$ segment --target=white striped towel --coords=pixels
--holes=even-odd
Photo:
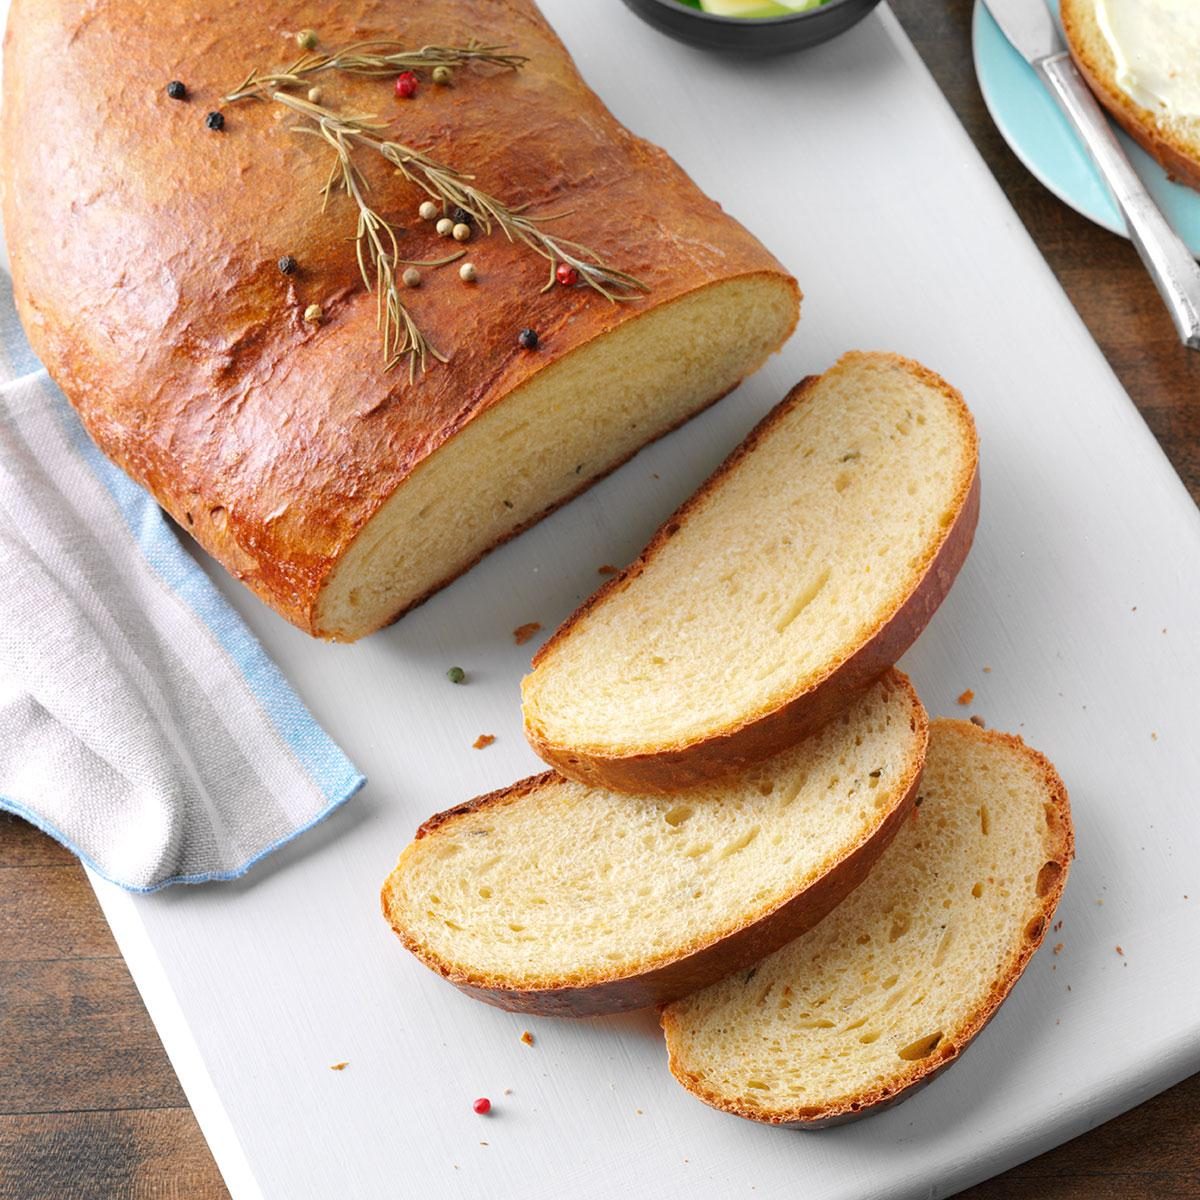
[[[0,274],[0,629],[0,806],[32,822],[71,849],[96,873],[132,891],[152,891],[171,883],[228,879],[241,875],[260,858],[318,822],[357,790],[365,780],[316,722],[237,615],[180,543],[173,527],[149,495],[108,462],[91,443],[70,406],[31,354],[12,306],[10,281]]]

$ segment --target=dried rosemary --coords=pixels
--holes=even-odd
[[[366,75],[388,75],[401,68],[463,65],[474,61],[516,70],[528,60],[496,46],[436,47],[380,53],[379,49],[399,46],[394,42],[361,42],[329,55],[306,54],[284,72],[251,75],[224,100],[231,102],[253,97],[281,104],[306,121],[294,131],[320,137],[334,149],[335,159],[323,191],[325,206],[334,190],[344,190],[357,206],[356,256],[364,284],[377,296],[377,321],[382,333],[385,367],[389,369],[407,355],[411,380],[418,364],[424,372],[429,356],[446,363],[446,357],[429,344],[401,301],[395,270],[402,261],[394,229],[366,200],[367,183],[353,160],[352,147],[358,145],[377,152],[405,179],[447,209],[463,209],[486,234],[498,227],[510,241],[524,244],[549,262],[549,276],[543,292],[555,287],[557,269],[562,263],[577,273],[578,280],[615,303],[650,290],[641,281],[604,263],[595,252],[579,242],[550,235],[540,225],[571,214],[530,215],[473,186],[473,176],[444,164],[423,152],[384,136],[389,125],[368,114],[342,113],[285,90],[321,70],[336,69]],[[455,255],[428,265],[444,265],[462,255]]]
[[[236,90],[224,98],[230,102],[253,96],[267,98],[274,89],[302,85],[309,76],[329,69],[370,76],[390,76],[404,70],[418,69],[457,68],[473,63],[515,70],[529,61],[522,55],[507,53],[502,45],[485,45],[473,41],[464,46],[426,46],[416,50],[406,49],[403,44],[392,40],[375,40],[356,43],[328,54],[305,53],[284,71],[260,74],[253,70]]]

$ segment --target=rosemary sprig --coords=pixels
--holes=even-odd
[[[542,223],[571,215],[567,212],[540,216],[527,215],[523,207],[512,207],[473,185],[474,177],[442,163],[421,151],[383,136],[388,125],[366,114],[342,114],[282,90],[270,93],[268,97],[307,118],[328,140],[332,134],[345,142],[357,143],[378,152],[402,177],[447,207],[458,207],[469,213],[486,234],[498,227],[511,242],[521,242],[548,261],[550,274],[543,292],[555,287],[555,268],[562,262],[577,270],[582,281],[613,302],[628,300],[650,289],[632,275],[605,264],[593,250],[576,241],[554,236],[541,228]]]
[[[308,127],[297,131],[322,137],[335,151],[334,165],[323,189],[324,208],[334,190],[339,187],[349,195],[359,209],[355,241],[357,263],[367,291],[375,290],[377,304],[377,327],[381,330],[385,370],[391,369],[401,359],[408,355],[410,383],[414,380],[417,364],[424,371],[430,356],[444,363],[449,360],[428,342],[401,300],[396,278],[396,267],[399,262],[399,249],[394,228],[371,207],[364,194],[367,184],[353,161],[348,137],[333,122],[319,122],[316,127]]]
[[[547,234],[540,225],[570,214],[528,215],[524,206],[513,207],[474,186],[474,176],[442,163],[426,153],[385,136],[388,125],[370,114],[340,113],[284,89],[299,86],[312,74],[332,69],[367,75],[386,75],[414,67],[461,66],[471,61],[516,70],[528,59],[504,52],[504,47],[471,43],[464,47],[429,46],[409,51],[394,41],[359,42],[331,54],[307,53],[283,72],[252,73],[224,99],[228,102],[254,98],[275,102],[295,112],[307,122],[293,131],[320,137],[336,152],[330,174],[323,189],[323,210],[334,190],[344,190],[357,205],[356,257],[365,286],[377,294],[377,322],[382,334],[385,370],[407,355],[411,382],[418,363],[423,373],[429,357],[449,361],[427,341],[401,301],[396,279],[396,266],[413,260],[401,260],[395,230],[366,200],[367,181],[353,160],[352,147],[358,145],[375,151],[394,167],[395,172],[447,209],[463,209],[487,235],[497,226],[511,242],[521,242],[548,261],[550,274],[542,293],[556,286],[556,267],[564,263],[575,270],[580,281],[613,302],[627,300],[650,290],[638,278],[605,264],[596,253],[580,242]],[[454,261],[465,251],[425,265],[438,266]]]
[[[440,67],[456,68],[475,63],[516,71],[529,60],[524,56],[506,52],[503,45],[487,45],[472,41],[465,46],[426,46],[413,50],[394,40],[374,40],[355,43],[328,54],[310,52],[303,55],[284,71],[260,74],[253,70],[238,88],[224,98],[230,102],[254,96],[264,98],[277,88],[301,85],[311,75],[330,70],[373,76],[394,75],[403,70]]]

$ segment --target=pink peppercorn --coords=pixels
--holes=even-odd
[[[559,263],[556,269],[555,274],[557,281],[560,285],[569,287],[574,286],[579,282],[579,275],[578,271],[567,263]]]
[[[485,1115],[489,1113],[491,1109],[491,1100],[485,1097],[482,1097],[475,1100],[473,1104],[473,1109],[476,1114]]]
[[[415,97],[418,89],[418,78],[413,71],[404,71],[397,76],[395,83],[395,94],[397,98],[408,99]]]

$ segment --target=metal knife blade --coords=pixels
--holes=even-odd
[[[1030,64],[1034,64],[1051,55],[1062,52],[1065,48],[1052,16],[1044,0],[983,0],[986,6],[1008,40]]]

